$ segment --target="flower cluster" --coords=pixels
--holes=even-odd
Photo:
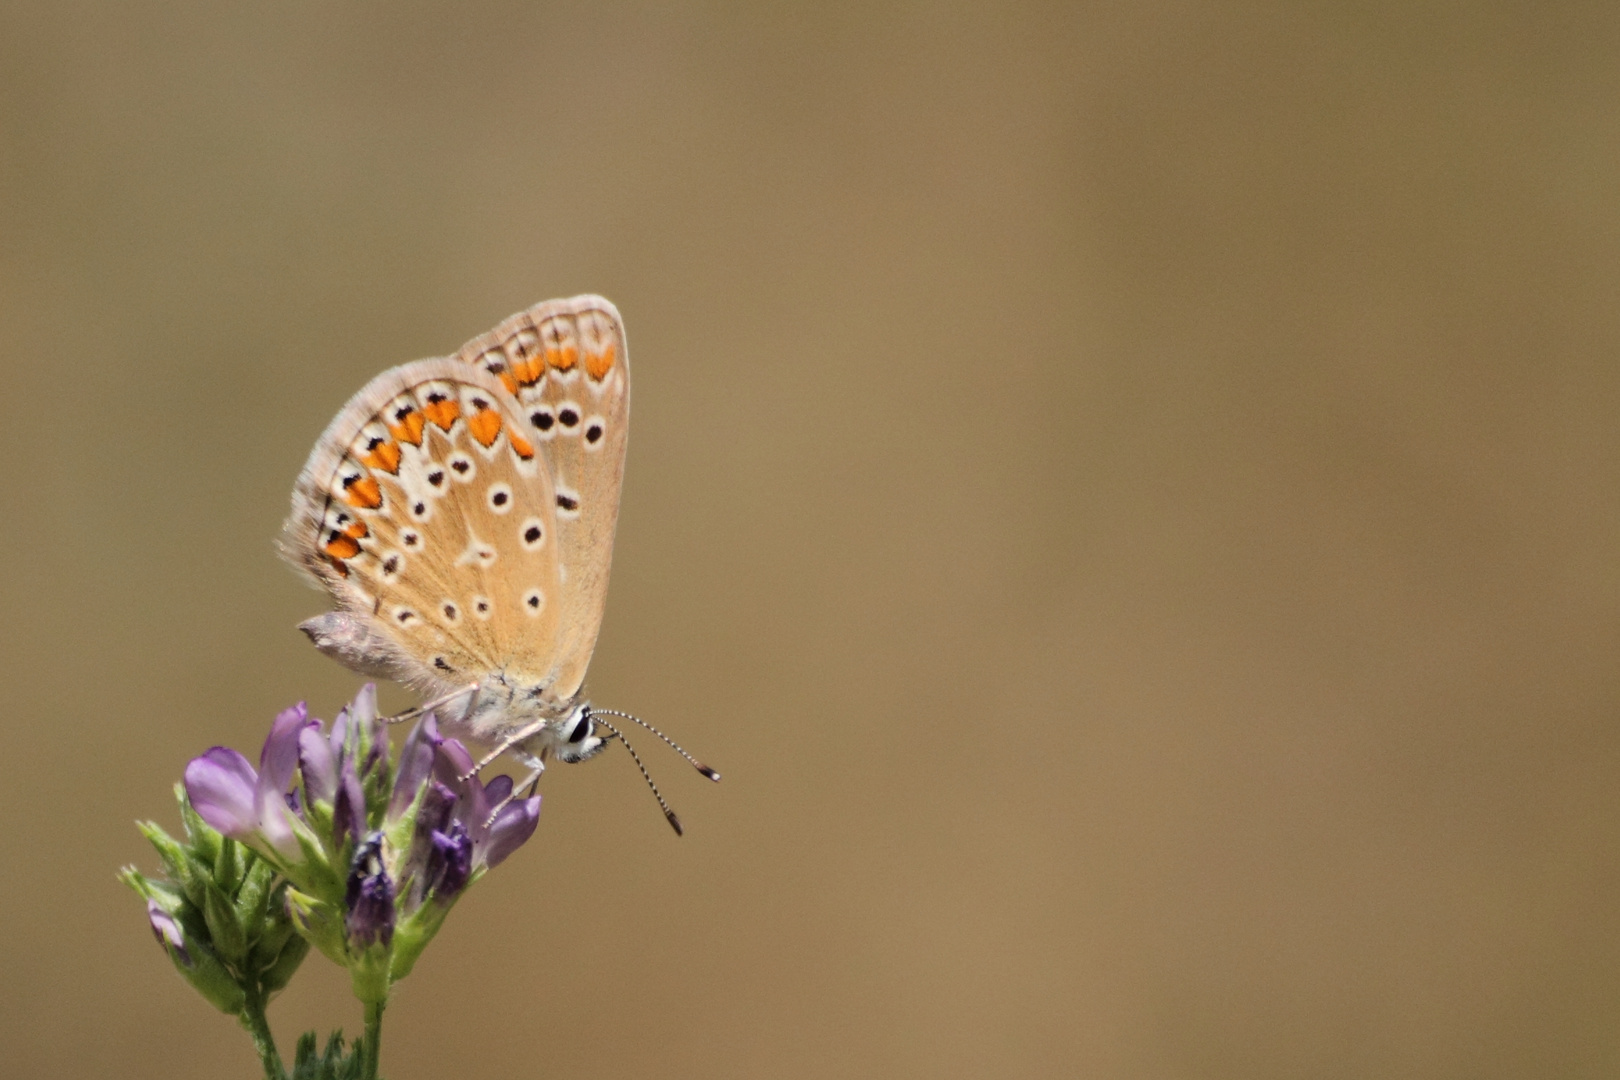
[[[378,1017],[393,982],[406,976],[463,891],[525,842],[536,828],[541,798],[514,798],[509,776],[481,783],[466,746],[440,734],[431,712],[414,727],[395,761],[369,684],[328,728],[300,704],[277,715],[255,766],[234,749],[215,747],[189,762],[178,794],[188,841],[180,843],[153,823],[140,826],[159,852],[167,879],[151,879],[128,867],[121,876],[146,899],[150,925],[182,974],[218,1008],[239,1015],[260,1043],[269,1043],[262,1006],[286,984],[311,945],[350,971],[354,992]]]
[[[297,935],[286,905],[287,888],[272,865],[210,827],[196,814],[182,786],[175,787],[185,831],[185,842],[175,839],[153,821],[138,826],[155,848],[164,868],[164,878],[150,879],[129,866],[119,876],[145,899],[150,927],[182,976],[216,1007],[229,1014],[242,1015],[245,1009],[258,1009],[288,983],[308,951],[308,943]]]
[[[502,776],[485,786],[473,773],[474,759],[458,740],[441,737],[431,714],[418,723],[403,745],[396,770],[391,767],[384,727],[377,716],[374,689],[368,685],[327,731],[299,705],[277,716],[256,769],[238,752],[219,746],[194,759],[185,770],[185,788],[199,817],[222,834],[251,848],[290,883],[286,902],[300,933],[326,956],[351,970],[357,995],[368,1001],[386,999],[389,983],[405,976],[465,888],[527,840],[537,826],[540,798],[511,799],[511,778]]]

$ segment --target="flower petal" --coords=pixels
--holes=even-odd
[[[299,703],[277,715],[261,752],[260,769],[261,789],[283,795],[291,788],[294,773],[299,761],[299,736],[309,720],[305,703]]]
[[[530,838],[536,829],[541,801],[539,794],[525,800],[514,800],[502,808],[489,830],[489,835],[482,852],[484,864],[489,867],[495,867]]]
[[[388,875],[381,853],[382,838],[380,833],[371,836],[356,853],[346,885],[345,906],[346,910],[345,927],[351,948],[362,949],[379,942],[385,946],[392,940],[395,918],[394,884]]]
[[[387,813],[388,820],[396,821],[409,810],[433,768],[436,744],[441,741],[430,717],[420,722],[412,729],[401,750],[394,786]]]
[[[188,968],[193,966],[194,962],[185,946],[184,936],[180,925],[169,912],[165,910],[154,900],[148,900],[147,907],[148,918],[155,937],[163,947],[175,957],[178,962]]]
[[[256,834],[258,823],[256,795],[259,776],[243,755],[228,747],[214,747],[188,763],[183,777],[188,799],[200,817],[213,828],[231,839],[245,840]]]
[[[334,802],[333,821],[333,840],[336,847],[341,848],[347,838],[359,842],[366,823],[367,811],[362,787],[352,758],[345,757],[339,774]]]
[[[298,735],[298,748],[299,762],[309,799],[329,803],[333,802],[338,782],[337,760],[332,746],[316,724],[306,724]]]
[[[436,778],[460,794],[466,789],[468,781],[461,778],[472,773],[475,766],[475,762],[469,751],[459,740],[452,738],[441,739],[435,748],[434,774]]]
[[[441,902],[447,902],[453,899],[464,889],[471,877],[474,854],[474,844],[464,827],[458,822],[452,824],[447,832],[433,831],[431,835],[432,849],[428,862],[425,891]]]

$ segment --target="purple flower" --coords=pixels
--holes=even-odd
[[[460,822],[452,822],[447,833],[432,829],[430,834],[431,850],[428,856],[425,872],[425,892],[436,896],[451,897],[459,893],[467,884],[471,876],[474,847],[465,827]]]
[[[412,729],[401,750],[393,788],[386,816],[389,822],[396,822],[410,810],[423,786],[432,772],[436,747],[444,741],[438,733],[434,716],[430,713]]]
[[[306,707],[302,703],[278,714],[261,752],[260,767],[256,772],[244,756],[231,748],[215,746],[189,763],[183,776],[188,798],[202,819],[221,834],[286,858],[297,858],[300,852],[292,817],[293,804],[289,801],[294,773],[298,764],[300,735],[308,723]]]
[[[391,942],[394,930],[395,914],[394,886],[382,857],[382,834],[373,834],[357,851],[347,882],[345,897],[345,928],[351,948],[358,951],[379,943],[386,948]]]
[[[183,932],[177,920],[154,900],[148,899],[147,904],[147,912],[150,924],[156,939],[177,962],[187,968],[194,967],[194,962],[185,945]]]
[[[439,737],[430,719],[413,733],[402,756],[392,805],[410,808],[424,784],[412,844],[402,875],[409,879],[412,906],[431,898],[445,903],[456,898],[476,873],[499,864],[531,836],[537,825],[541,800],[538,795],[528,799],[511,799],[512,780],[501,775],[486,785],[473,773],[475,761],[460,740]]]
[[[321,733],[319,721],[312,721],[299,733],[298,748],[300,766],[309,802],[319,801],[332,806],[332,842],[335,849],[341,850],[347,842],[358,843],[364,828],[366,816],[363,792],[351,749],[347,744],[350,727],[348,711],[344,709],[333,724],[330,736]]]

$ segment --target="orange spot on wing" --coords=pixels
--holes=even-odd
[[[365,523],[360,521],[355,521],[345,527],[342,531],[346,536],[356,540],[363,539],[369,535],[369,530]]]
[[[599,381],[604,378],[613,366],[616,356],[616,346],[610,341],[604,347],[600,353],[587,354],[585,365],[588,376],[594,381]]]
[[[546,352],[546,361],[555,369],[561,371],[567,371],[573,368],[577,361],[577,348],[571,344],[566,346],[548,348]]]
[[[377,481],[372,477],[364,476],[347,485],[346,499],[353,506],[369,509],[374,509],[381,505],[381,493]]]
[[[521,385],[517,376],[511,370],[503,370],[499,373],[499,377],[509,393],[516,395]]]
[[[525,460],[533,459],[534,453],[533,447],[515,431],[508,431],[508,437],[512,447],[519,457]]]
[[[344,562],[334,558],[328,557],[327,561],[340,576],[345,577],[349,576],[349,572],[348,568]]]
[[[482,409],[468,419],[468,427],[474,438],[484,447],[490,447],[501,431],[501,419],[494,409]]]
[[[537,354],[519,362],[516,366],[520,383],[524,386],[533,385],[543,377],[545,370],[545,360],[542,355]]]
[[[460,415],[460,408],[459,403],[452,399],[446,398],[436,402],[430,401],[422,408],[428,419],[446,432]]]
[[[341,535],[324,545],[325,552],[335,560],[341,560],[351,558],[358,554],[361,549],[360,545],[353,539],[345,535]]]
[[[407,413],[395,423],[387,425],[394,436],[401,441],[416,446],[420,446],[422,434],[425,424],[424,418],[420,412],[413,409]]]
[[[401,452],[398,445],[394,443],[382,443],[360,460],[370,467],[391,474],[397,473],[398,468],[401,458]]]

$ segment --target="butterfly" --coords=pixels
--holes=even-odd
[[[496,747],[478,767],[509,751],[531,774],[513,790],[538,779],[549,757],[571,764],[596,756],[619,732],[604,716],[636,717],[590,706],[581,690],[603,617],[627,446],[631,375],[623,321],[614,305],[600,296],[586,295],[538,303],[470,341],[450,357],[421,360],[387,369],[354,395],[320,436],[296,482],[279,547],[284,558],[331,594],[337,609],[299,624],[318,649],[358,673],[400,681],[433,700],[413,713],[454,702],[448,723]],[[654,793],[678,834],[682,826],[653,784]],[[681,750],[683,756],[713,780],[719,776]]]

